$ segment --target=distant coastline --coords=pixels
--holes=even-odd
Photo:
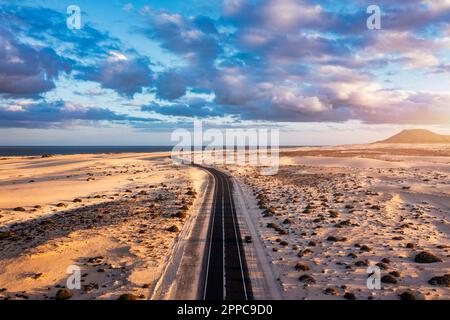
[[[143,153],[166,152],[172,150],[173,146],[0,146],[0,156],[6,157],[9,156],[30,156],[53,155],[63,155],[86,154],[120,153]]]
[[[0,146],[0,157],[21,156],[31,156],[54,155],[64,155],[87,154],[121,153],[144,153],[167,152],[172,150],[174,146]],[[303,146],[279,146],[282,148],[297,148]]]

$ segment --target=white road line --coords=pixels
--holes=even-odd
[[[229,183],[228,178],[226,178],[227,185],[228,187],[228,191],[230,199],[230,205],[232,213],[233,227],[234,227],[236,242],[241,271],[242,280],[244,289],[245,299],[246,300],[248,300],[246,284],[245,283],[244,271],[243,268],[241,256],[237,231],[236,226],[234,207],[234,204]]]
[[[223,178],[221,178],[222,190],[222,234],[223,254],[223,300],[227,299],[226,298],[226,280],[225,261],[225,230],[224,207],[224,200],[225,198],[223,192],[224,194],[224,189]]]
[[[217,181],[215,181],[215,185],[214,188],[215,188],[214,192],[213,207],[212,205],[213,210],[212,221],[210,233],[209,250],[207,263],[206,270],[206,276],[204,288],[203,300],[206,300],[206,292],[208,281],[209,269],[211,253],[212,241],[213,232],[214,228],[215,214],[215,209],[217,193],[218,188],[217,185]],[[215,180],[217,180],[214,174],[212,174]]]

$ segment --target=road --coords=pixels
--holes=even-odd
[[[203,300],[253,300],[253,295],[243,245],[241,234],[239,228],[232,192],[232,183],[227,175],[215,169],[211,168],[202,167],[213,175],[215,183],[214,197],[207,240],[203,273],[204,278],[203,295]]]

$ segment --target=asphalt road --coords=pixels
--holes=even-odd
[[[248,271],[241,234],[239,228],[232,192],[232,183],[227,175],[217,170],[210,168],[203,168],[210,172],[214,177],[215,181],[215,192],[212,209],[207,241],[203,271],[204,280],[203,297],[204,300],[252,300],[253,296]]]

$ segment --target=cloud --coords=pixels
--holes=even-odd
[[[220,117],[224,115],[223,111],[215,105],[212,104],[201,99],[195,99],[185,103],[181,102],[173,104],[167,105],[162,105],[156,102],[150,104],[142,107],[141,110],[145,112],[153,112],[164,115],[180,117],[199,118],[207,118]]]
[[[225,0],[221,11],[213,18],[201,14],[175,13],[146,6],[140,12],[141,23],[137,37],[159,45],[162,50],[154,55],[164,54],[177,60],[154,65],[151,58],[131,48],[126,48],[118,39],[87,24],[81,30],[74,32],[65,28],[65,16],[53,10],[40,7],[5,5],[0,8],[0,94],[9,99],[33,97],[35,103],[24,105],[12,102],[4,106],[1,112],[19,126],[66,124],[75,121],[123,121],[134,121],[124,115],[118,115],[108,109],[71,109],[67,103],[43,103],[40,96],[54,89],[60,76],[65,73],[76,84],[92,80],[105,89],[112,89],[121,95],[120,99],[134,105],[143,103],[142,111],[177,117],[219,118],[224,117],[243,121],[264,120],[278,122],[341,122],[354,119],[370,123],[448,123],[449,92],[414,91],[402,88],[398,81],[389,82],[388,71],[405,85],[407,77],[447,72],[450,40],[450,8],[448,0],[411,0],[407,2],[398,0],[378,0],[382,13],[382,30],[373,31],[366,28],[366,1],[265,0],[252,1]],[[154,94],[155,102],[135,101],[135,94],[146,91]],[[207,92],[211,99],[193,98],[191,92]],[[128,3],[119,12],[136,9]]]
[[[103,88],[112,89],[122,95],[131,97],[136,93],[142,92],[143,88],[151,85],[152,79],[152,72],[149,67],[151,63],[149,59],[145,57],[131,57],[129,58],[124,54],[116,52],[111,52],[109,58],[97,66],[88,67],[81,69],[81,73],[77,77],[78,79],[99,82]]]
[[[65,127],[81,123],[95,123],[100,121],[119,122],[152,122],[157,121],[149,118],[140,118],[122,114],[118,114],[107,108],[88,107],[78,104],[69,103],[61,101],[51,102],[27,102],[17,102],[16,104],[0,105],[0,127],[5,128],[42,128]]]
[[[32,46],[21,42],[10,32],[0,26],[0,96],[10,97],[38,96],[55,88],[54,80],[58,78],[61,73],[66,73],[70,71],[72,63],[71,61],[60,56],[52,49]]]
[[[0,85],[8,96],[32,94],[37,95],[52,90],[55,86],[54,82],[61,72],[74,72],[76,79],[95,81],[101,83],[102,87],[112,89],[125,96],[129,96],[142,91],[143,87],[151,85],[152,75],[149,58],[138,55],[135,51],[124,49],[122,44],[117,38],[111,37],[108,33],[100,31],[85,23],[80,30],[71,30],[66,27],[66,17],[61,13],[51,9],[36,7],[5,5],[0,8],[0,32],[2,44],[0,54],[5,65],[9,61],[13,61],[17,65],[0,68]],[[20,42],[18,38],[31,39],[35,45]]]
[[[216,29],[214,20],[204,16],[186,18],[179,14],[171,13],[167,11],[156,11],[148,7],[147,10],[141,11],[142,15],[146,18],[146,26],[142,31],[145,35],[151,39],[159,42],[161,47],[177,55],[189,64],[195,64],[198,66],[212,64],[222,51],[218,36],[218,32]]]
[[[207,20],[208,32],[194,24],[197,19],[163,11],[159,12],[149,9],[145,12],[153,25],[146,34],[161,45],[164,49],[181,57],[185,63],[182,67],[165,71],[160,75],[156,86],[158,98],[167,101],[162,105],[152,105],[144,108],[164,115],[185,116],[231,116],[245,120],[293,121],[301,122],[316,121],[345,121],[353,119],[371,123],[403,123],[419,121],[426,123],[436,123],[448,121],[448,113],[444,107],[449,97],[447,93],[423,92],[384,88],[375,76],[378,70],[389,70],[393,68],[406,72],[413,69],[426,73],[432,70],[446,70],[442,55],[448,48],[449,10],[445,1],[437,2],[414,0],[407,2],[395,0],[381,0],[379,4],[382,8],[382,31],[371,31],[366,28],[367,3],[359,0],[352,1],[347,7],[325,1],[289,0],[269,0],[253,1],[228,0],[224,2],[222,16],[215,21]],[[206,106],[196,106],[191,102],[178,103],[188,89],[195,90],[205,90],[214,94],[214,101]]]

